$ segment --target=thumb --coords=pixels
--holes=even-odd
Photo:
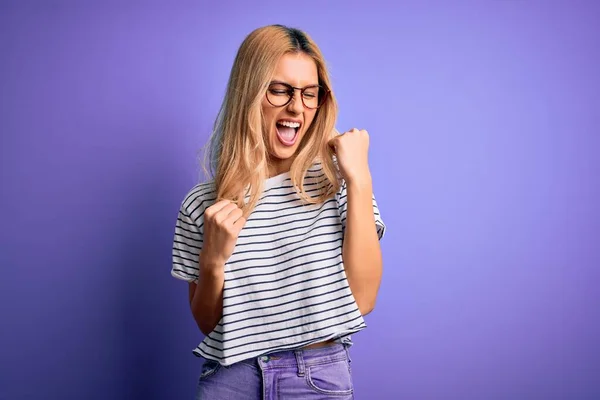
[[[338,140],[339,137],[335,137],[331,139],[328,142],[329,147],[335,152],[336,150],[337,152]]]
[[[329,144],[333,149],[337,150],[338,146],[339,146],[339,142],[343,137],[344,133],[340,133],[336,131],[335,130],[336,134],[329,140]]]

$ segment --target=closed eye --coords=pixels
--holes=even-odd
[[[284,90],[280,90],[272,89],[271,88],[270,93],[277,95],[287,95],[288,93],[288,91]]]

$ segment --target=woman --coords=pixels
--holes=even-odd
[[[216,121],[210,144],[210,163],[215,179],[192,188],[183,201],[177,219],[173,253],[172,276],[189,282],[189,298],[192,314],[205,338],[193,352],[205,359],[198,386],[197,399],[352,398],[353,394],[349,355],[350,335],[366,327],[363,317],[373,309],[382,273],[382,262],[379,242],[385,231],[373,194],[367,156],[369,139],[366,131],[354,129],[340,136],[335,129],[337,107],[322,54],[310,37],[298,30],[274,24],[254,30],[242,43],[232,69],[225,98]]]

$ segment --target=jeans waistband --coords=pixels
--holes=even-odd
[[[338,361],[345,360],[351,361],[347,345],[339,343],[335,343],[327,346],[309,349],[299,349],[282,351],[278,351],[257,357],[241,361],[243,363],[257,367],[263,370],[296,367],[299,375],[304,375],[307,366],[322,364]]]

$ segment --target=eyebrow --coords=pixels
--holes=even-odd
[[[294,86],[286,82],[277,80],[274,80],[269,83],[271,84],[282,84],[290,86]],[[319,86],[319,83],[313,83],[315,84],[310,84],[303,87],[301,88],[303,89],[308,87]]]

